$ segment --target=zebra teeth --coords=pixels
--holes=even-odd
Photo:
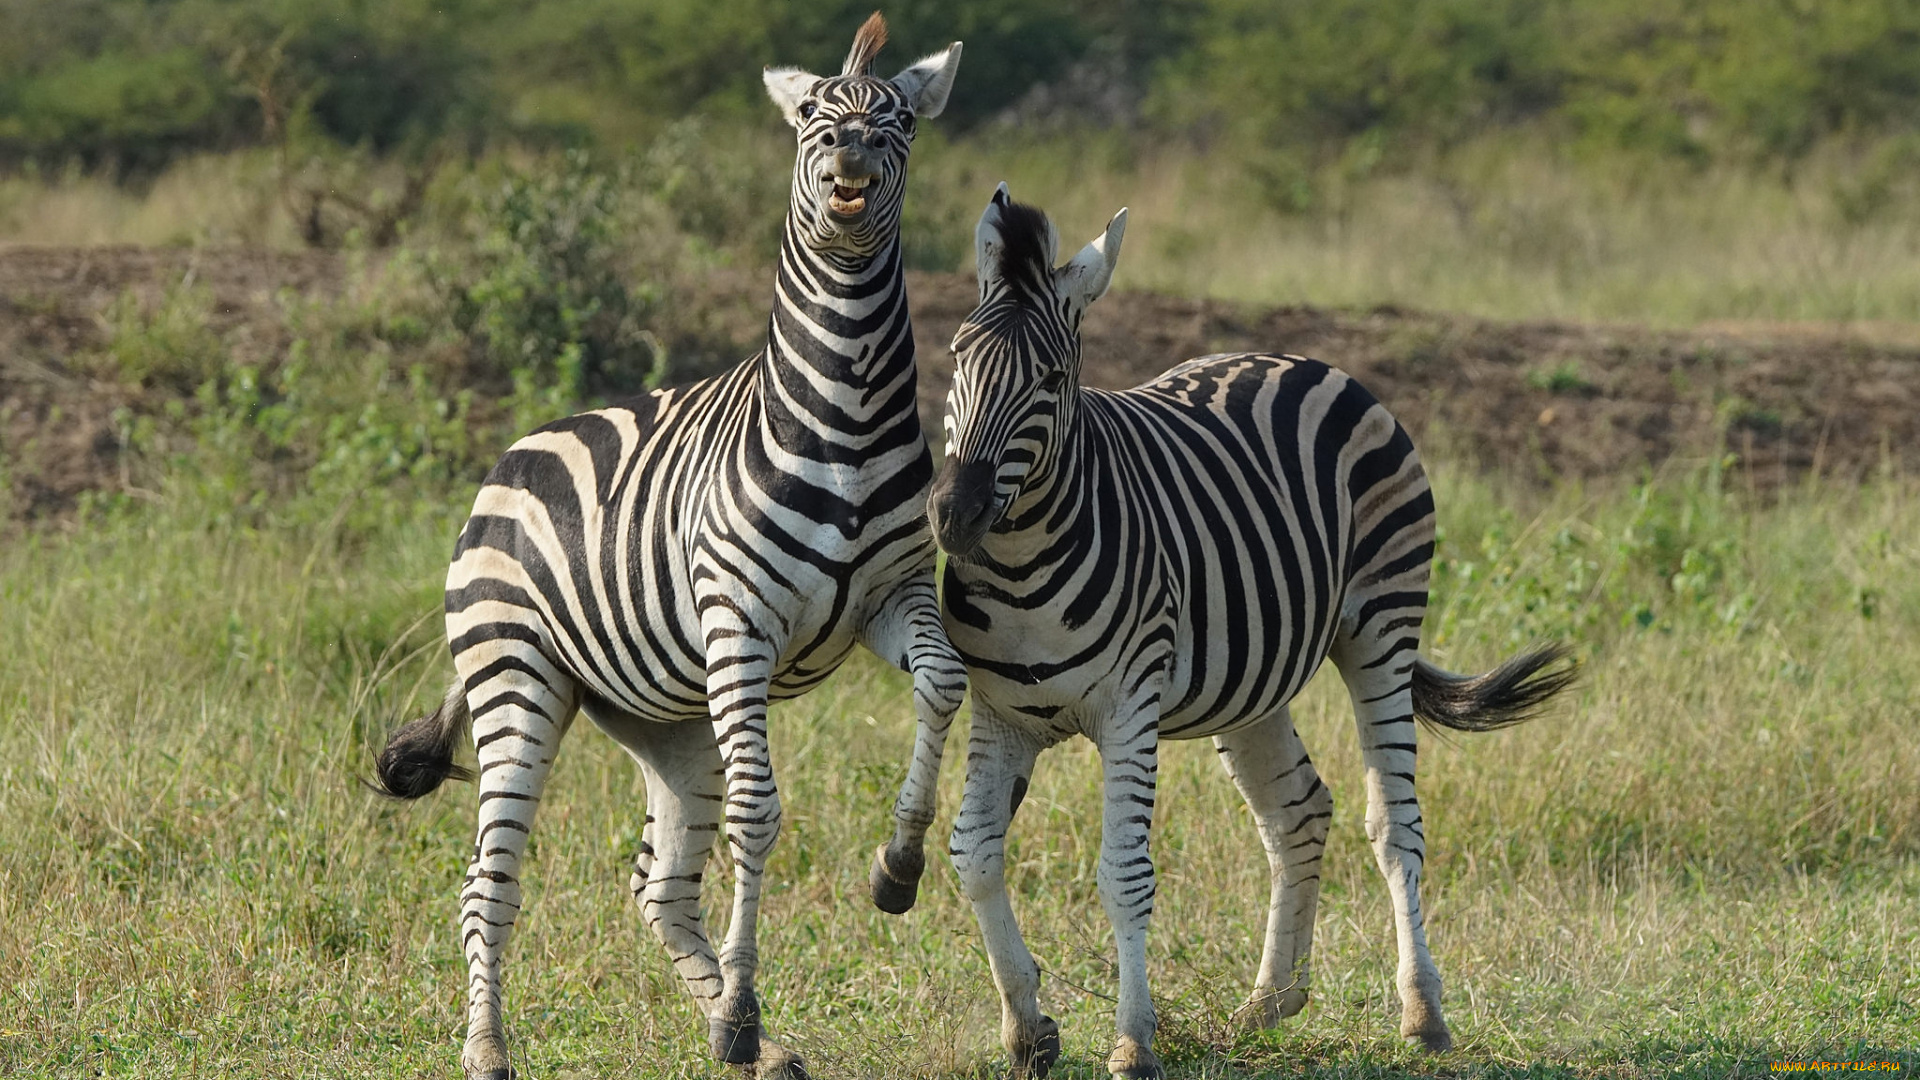
[[[870,183],[871,178],[861,178],[857,180],[841,177],[833,177],[833,186],[827,200],[829,208],[835,213],[848,216],[860,214],[866,207],[866,199],[862,190]]]

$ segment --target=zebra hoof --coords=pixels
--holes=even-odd
[[[1042,1015],[1039,1027],[1031,1040],[1019,1040],[1011,1049],[1012,1069],[1015,1077],[1045,1078],[1058,1059],[1061,1051],[1061,1041],[1058,1024],[1052,1017]]]
[[[1159,1059],[1151,1049],[1130,1038],[1122,1036],[1107,1063],[1110,1075],[1125,1080],[1162,1080],[1164,1073]]]
[[[491,1043],[481,1043],[477,1049],[471,1047],[463,1054],[462,1071],[467,1080],[516,1080],[517,1075],[508,1062],[503,1042],[495,1041]]]
[[[1408,1040],[1417,1040],[1426,1052],[1437,1053],[1449,1050],[1453,1047],[1453,1041],[1441,1010],[1438,980],[1434,977],[1424,985],[1417,984],[1414,992],[1403,996],[1401,1035]]]
[[[897,915],[906,913],[915,905],[919,881],[924,871],[924,854],[918,849],[892,855],[888,846],[882,845],[876,849],[870,876],[871,901],[883,912]]]
[[[803,1060],[791,1050],[769,1039],[760,1039],[760,1053],[754,1062],[735,1065],[736,1071],[751,1080],[810,1080],[810,1076],[805,1069]]]
[[[1309,1000],[1308,991],[1291,987],[1284,990],[1269,988],[1257,988],[1251,997],[1233,1013],[1232,1019],[1244,1030],[1253,1031],[1270,1030],[1278,1026],[1280,1022],[1301,1012]]]
[[[762,1043],[757,1003],[751,1003],[752,1007],[737,1014],[738,1020],[725,1015],[709,1017],[709,1043],[712,1054],[719,1061],[730,1064],[756,1066],[761,1054]]]

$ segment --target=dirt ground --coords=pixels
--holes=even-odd
[[[1368,311],[1251,307],[1146,294],[1114,293],[1095,306],[1085,328],[1085,376],[1091,385],[1125,387],[1201,353],[1254,349],[1311,355],[1350,370],[1395,412],[1429,453],[1540,478],[1629,476],[1672,459],[1731,453],[1749,484],[1768,489],[1809,473],[1852,480],[1883,468],[1920,471],[1920,327],[1729,324],[1684,331],[1658,331],[1629,326],[1497,322],[1385,308]],[[88,490],[117,489],[125,483],[120,434],[126,408],[152,408],[153,388],[142,392],[91,376],[75,359],[104,348],[109,328],[102,315],[126,291],[152,298],[187,279],[213,294],[215,329],[257,363],[285,344],[277,293],[336,293],[348,276],[338,256],[247,251],[0,248],[0,479],[12,487],[15,515],[57,514]],[[970,276],[913,273],[909,278],[922,371],[922,416],[935,432],[952,364],[946,345],[975,298]],[[769,286],[764,274],[725,274],[706,284],[698,353],[745,352],[764,323]]]
[[[285,348],[286,337],[276,297],[283,288],[306,294],[337,293],[345,279],[345,262],[331,253],[291,254],[260,251],[203,252],[125,247],[66,249],[0,247],[0,495],[0,517],[35,518],[64,515],[88,491],[128,489],[122,430],[131,411],[159,409],[158,395],[186,396],[190,387],[139,389],[93,375],[81,358],[106,348],[112,331],[106,313],[119,298],[131,292],[151,306],[170,289],[198,284],[213,295],[212,328],[248,362],[258,362]]]

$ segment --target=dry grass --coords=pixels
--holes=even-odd
[[[1063,226],[1063,243],[1082,244],[1122,205],[1131,206],[1124,280],[1135,289],[1256,302],[1348,306],[1399,305],[1496,317],[1628,321],[1681,326],[1716,319],[1920,321],[1920,192],[1876,180],[1873,167],[1835,150],[1805,165],[1790,179],[1731,166],[1700,170],[1680,163],[1571,160],[1544,146],[1490,141],[1411,167],[1359,169],[1352,163],[1305,170],[1281,157],[1247,168],[1224,148],[1202,156],[1177,148],[1141,154],[1120,140],[1091,139],[1069,147],[982,138],[939,148],[915,165],[942,199],[964,201],[976,217],[995,181],[1009,179],[1014,195],[1047,208]]]
[[[1315,999],[1304,1015],[1268,1037],[1235,1037],[1224,1022],[1251,980],[1267,874],[1251,827],[1205,745],[1179,744],[1166,755],[1155,843],[1164,885],[1150,953],[1163,1017],[1161,1044],[1175,1075],[1729,1076],[1763,1072],[1770,1057],[1883,1058],[1915,1067],[1920,994],[1920,744],[1911,731],[1920,682],[1920,490],[1911,482],[1790,493],[1779,505],[1751,506],[1714,493],[1710,478],[1673,477],[1647,489],[1522,494],[1451,472],[1441,482],[1445,571],[1430,640],[1444,663],[1481,666],[1538,633],[1573,638],[1589,663],[1577,696],[1553,718],[1497,736],[1427,744],[1420,785],[1430,834],[1429,921],[1460,1051],[1431,1063],[1398,1045],[1389,909],[1362,835],[1358,758],[1344,696],[1321,679],[1297,709],[1305,737],[1339,799],[1317,941]],[[0,1075],[47,1076],[446,1076],[457,1068],[462,986],[453,900],[470,838],[472,789],[458,785],[414,807],[384,804],[359,787],[369,734],[432,701],[445,674],[435,588],[460,511],[433,507],[375,532],[321,540],[311,524],[212,527],[184,502],[0,549]],[[984,1076],[998,1069],[994,1004],[969,914],[943,865],[908,918],[880,916],[864,900],[865,855],[881,836],[910,736],[901,678],[859,661],[819,692],[775,712],[775,750],[788,809],[762,932],[769,1020],[827,1077]],[[509,1031],[531,1077],[716,1076],[692,1010],[624,893],[644,806],[637,773],[607,740],[582,727],[569,740],[534,841],[528,914],[507,961]],[[1097,767],[1085,745],[1050,752],[1015,829],[1011,879],[1030,939],[1049,972],[1043,997],[1067,1029],[1066,1076],[1101,1076],[1113,980],[1095,888]],[[942,821],[951,822],[961,771],[949,763]]]
[[[279,200],[271,156],[261,152],[188,158],[171,168],[142,189],[129,189],[95,176],[74,173],[43,179],[16,177],[0,180],[0,237],[11,243],[65,246],[132,244],[147,246],[210,245],[291,248],[298,244],[298,230]]]
[[[1091,237],[1122,204],[1132,207],[1123,281],[1129,288],[1257,302],[1368,307],[1389,304],[1502,318],[1613,320],[1687,326],[1717,320],[1920,322],[1920,185],[1873,154],[1831,148],[1791,170],[1693,166],[1668,160],[1580,160],[1539,141],[1500,137],[1415,161],[1353,152],[1329,166],[1309,167],[1286,155],[1222,145],[1203,152],[1120,134],[1044,138],[993,130],[950,141],[932,124],[917,146],[907,224],[912,258],[922,268],[960,269],[970,264],[972,226],[995,182],[1009,180],[1016,196],[1049,209],[1074,245]],[[232,244],[294,247],[299,234],[279,196],[273,157],[258,152],[188,159],[139,192],[84,176],[0,181],[0,242],[51,244]],[[711,125],[689,121],[640,156],[639,171],[700,248],[719,239],[750,259],[771,258],[765,215],[791,150],[784,129],[740,129],[717,137]],[[326,166],[345,190],[397,185],[397,169],[352,158]],[[744,175],[742,160],[771,165]]]

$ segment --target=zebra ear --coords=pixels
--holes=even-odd
[[[1031,273],[1045,275],[1052,266],[1058,247],[1058,236],[1051,221],[1037,208],[1014,203],[1004,180],[997,187],[976,228],[976,270],[982,302],[986,299],[992,284],[1004,280],[1011,274]]]
[[[1072,260],[1055,273],[1062,294],[1070,297],[1083,307],[1102,297],[1108,289],[1116,266],[1126,225],[1128,210],[1123,207],[1111,220],[1104,233],[1084,247]]]
[[[932,118],[938,116],[944,109],[954,82],[962,51],[962,42],[955,41],[945,50],[923,58],[894,76],[891,82],[906,95],[917,118]]]
[[[1000,211],[1011,203],[1008,185],[1003,180],[998,185],[976,227],[976,275],[979,287],[980,299],[984,301],[989,290],[989,283],[1000,278],[1002,271],[1001,256],[1005,249],[1005,241],[1001,231]]]
[[[767,67],[762,76],[768,95],[780,108],[787,122],[797,128],[802,124],[797,109],[821,78],[798,68],[781,68]]]

